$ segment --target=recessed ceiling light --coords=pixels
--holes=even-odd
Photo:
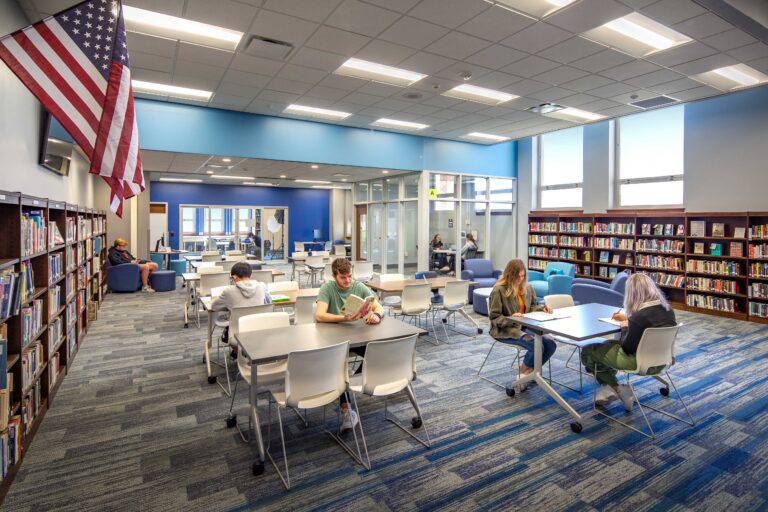
[[[123,13],[125,21],[126,30],[151,35],[191,42],[207,46],[234,51],[243,36],[242,32],[151,11],[123,5]]]
[[[267,182],[244,182],[241,184],[245,185],[258,186],[275,186],[275,184]]]
[[[384,127],[395,128],[403,130],[409,130],[416,131],[421,130],[428,127],[429,125],[411,122],[397,120],[384,118],[382,118],[370,124],[372,125]]]
[[[605,118],[605,116],[590,112],[570,107],[566,107],[566,108],[545,114],[545,116],[564,120],[574,122],[578,122],[593,121]]]
[[[485,0],[490,3],[516,11],[540,18],[545,17],[574,2],[576,0]]]
[[[222,162],[228,163],[231,162],[231,158],[224,157],[223,159],[222,157]]]
[[[171,97],[202,101],[208,101],[213,93],[209,91],[200,90],[170,85],[136,80],[131,81],[134,92],[160,96],[167,97]]]
[[[472,132],[463,136],[463,138],[479,140],[483,141],[500,142],[509,140],[511,138],[492,134],[488,134],[479,132]]]
[[[311,168],[313,169],[317,169],[320,167],[317,165],[311,165]]]
[[[159,181],[166,182],[173,182],[194,183],[200,183],[203,181],[200,179],[196,179],[174,178],[160,178]]]
[[[349,190],[349,187],[344,186],[340,186],[320,185],[314,185],[310,188],[321,189],[336,189]]]
[[[354,58],[350,58],[337,69],[334,73],[340,75],[376,81],[398,86],[408,86],[426,77],[427,75],[411,71],[376,63]]]
[[[279,177],[282,179],[284,179],[288,176],[284,175],[281,175]]]
[[[223,169],[228,170],[232,168],[234,166],[229,165],[225,165],[210,163],[206,164],[205,167],[212,169]]]
[[[293,180],[298,183],[304,183],[325,184],[330,184],[331,182],[332,181],[315,180],[297,179]]]
[[[382,170],[382,174],[389,174],[390,171],[388,170]]]
[[[209,171],[211,170],[207,171],[206,170],[206,174],[210,175],[214,174],[214,171]]]
[[[498,105],[509,101],[518,98],[519,96],[498,91],[466,84],[463,84],[443,93],[442,95],[459,99],[477,102],[490,105]]]
[[[347,182],[347,179],[346,178],[342,178],[341,181],[343,182]]]
[[[256,178],[244,176],[220,175],[217,175],[213,174],[215,175],[211,175],[211,178],[219,179],[234,180],[252,180]]]
[[[637,57],[645,56],[656,52],[665,50],[692,41],[692,39],[654,20],[636,12],[611,21],[584,34],[588,38],[626,52]]]
[[[349,177],[350,175],[351,174],[340,173],[336,173],[332,175],[335,177]]]
[[[287,113],[304,116],[318,118],[334,120],[340,120],[345,119],[351,115],[351,113],[349,113],[338,111],[301,105],[291,104],[284,109],[284,113]]]

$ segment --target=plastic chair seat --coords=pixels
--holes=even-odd
[[[551,338],[558,342],[580,348],[582,348],[593,345],[601,344],[610,340],[603,338],[593,338],[585,340],[580,341],[576,341],[562,336],[550,335]]]
[[[335,390],[324,393],[301,400],[294,406],[299,409],[309,409],[324,406],[333,402],[338,399],[339,393]],[[277,404],[284,407],[286,406],[286,393],[284,389],[276,389],[271,391],[272,396]]]
[[[286,369],[287,369],[287,359],[277,361],[258,365],[257,368],[257,376],[259,385],[271,384],[284,381]],[[251,381],[250,366],[243,366],[238,364],[240,373],[244,380],[250,385]]]
[[[387,396],[398,392],[406,388],[409,381],[406,379],[402,379],[397,381],[377,385],[371,394],[371,396]],[[363,393],[362,375],[358,374],[350,378],[349,387],[350,390],[357,393]]]

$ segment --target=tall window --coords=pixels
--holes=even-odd
[[[666,205],[681,205],[683,201],[684,151],[684,106],[681,105],[626,117],[619,119],[619,134],[618,205],[623,206]]]
[[[542,208],[582,207],[583,157],[583,126],[572,128],[542,135],[540,139],[541,143],[540,174],[540,204]]]
[[[196,223],[196,208],[182,208],[182,213],[183,233],[192,235],[197,234]]]

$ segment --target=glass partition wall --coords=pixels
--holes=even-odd
[[[193,254],[208,250],[215,250],[223,254],[226,250],[239,250],[263,260],[281,260],[285,258],[285,248],[287,244],[287,207],[236,206],[224,206],[180,205],[181,231],[181,248]]]

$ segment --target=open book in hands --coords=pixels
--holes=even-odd
[[[364,299],[352,293],[346,300],[341,310],[341,314],[345,316],[351,317],[359,315],[359,316],[363,317],[369,313],[369,309],[375,300],[375,296],[372,295]]]

